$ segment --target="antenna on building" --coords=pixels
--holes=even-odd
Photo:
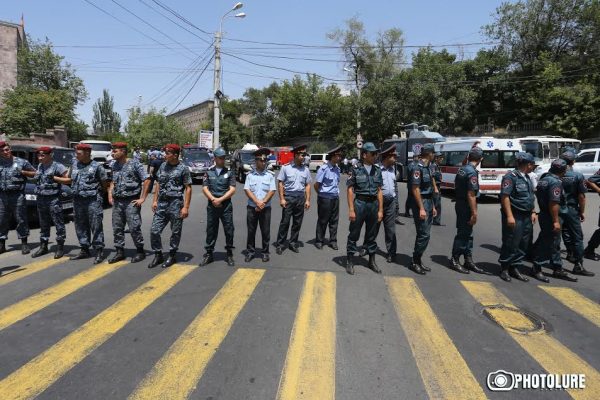
[[[21,18],[21,22],[20,24],[23,29],[24,27],[24,15],[22,12]]]

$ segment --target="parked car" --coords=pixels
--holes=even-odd
[[[43,145],[29,144],[13,144],[11,148],[13,155],[29,161],[36,169],[38,165],[37,149]],[[26,184],[25,193],[29,222],[37,222],[38,218],[37,207],[37,196],[35,192],[36,183],[31,177]],[[53,147],[53,157],[55,161],[60,163],[69,168],[74,160],[75,154],[73,149],[62,147]],[[66,185],[62,185],[61,198],[63,213],[67,216],[73,213],[73,198],[71,188]]]
[[[579,151],[583,150],[590,149],[600,148],[600,138],[594,138],[590,139],[586,139],[582,141],[579,145],[578,149]]]
[[[316,172],[320,168],[327,162],[326,158],[327,154],[310,154],[310,159],[309,170],[312,172]]]
[[[214,159],[211,151],[207,148],[194,145],[187,145],[183,147],[182,156],[182,163],[187,166],[190,172],[193,181],[196,182],[202,183],[206,177],[206,174],[209,168],[213,165]]]
[[[241,149],[235,151],[231,159],[231,166],[230,170],[236,174],[236,178],[240,183],[244,183],[247,175],[250,172],[255,168],[255,163],[254,152],[258,150],[258,146],[252,145],[247,144]],[[268,172],[273,170],[273,165],[269,163],[267,167]]]
[[[593,148],[591,149],[586,149],[579,152],[576,159],[574,164],[573,169],[583,174],[586,179],[595,174],[600,168],[600,148]]]

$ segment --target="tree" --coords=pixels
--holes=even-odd
[[[114,101],[112,96],[110,96],[108,90],[104,88],[102,98],[99,98],[93,106],[93,111],[92,128],[97,135],[101,135],[114,134],[119,132],[121,124],[121,118],[119,114],[114,111]]]
[[[128,143],[134,147],[147,148],[150,146],[161,146],[170,143],[176,143],[180,145],[196,142],[197,139],[194,134],[186,132],[176,120],[172,118],[167,118],[165,109],[160,110],[152,109],[146,112],[142,112],[139,108],[135,107],[129,110],[128,121],[126,128]]]

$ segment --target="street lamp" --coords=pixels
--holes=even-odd
[[[214,121],[213,138],[213,149],[219,148],[220,144],[219,132],[220,130],[220,100],[223,94],[220,90],[221,84],[221,50],[220,52],[222,33],[223,21],[228,17],[241,18],[245,18],[246,14],[242,12],[234,15],[229,15],[233,12],[243,7],[243,2],[237,2],[230,10],[221,17],[219,29],[215,34],[215,49],[214,72],[214,100],[213,117]]]

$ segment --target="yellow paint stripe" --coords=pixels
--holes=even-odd
[[[40,394],[107,340],[147,307],[176,284],[193,270],[190,266],[174,265],[121,299],[73,332],[17,370],[0,382],[0,399],[6,400],[13,399],[30,399]]]
[[[308,272],[300,299],[291,336],[285,363],[280,382],[277,399],[281,400],[304,399],[326,400],[335,398],[335,363],[336,341],[336,276],[332,273]]]
[[[210,302],[185,330],[140,384],[129,399],[186,399],[195,387],[209,362],[226,336],[237,316],[248,300],[264,274],[265,270],[251,269],[238,269]]]
[[[491,315],[502,325],[516,342],[550,374],[585,374],[586,389],[568,390],[569,394],[576,399],[585,399],[596,400],[600,398],[600,374],[590,365],[558,341],[542,330],[539,334],[521,334],[510,328],[521,327],[523,322],[518,313],[512,312],[505,312],[501,319],[496,319],[496,314]],[[484,306],[496,305],[500,304],[511,307],[516,308],[510,301],[489,282],[472,282],[462,281],[463,285],[472,296]],[[522,327],[527,328],[527,324]]]
[[[486,399],[486,396],[463,358],[412,278],[387,277],[386,282],[399,319],[408,340],[426,390],[431,399]]]
[[[543,290],[561,302],[566,306],[572,310],[596,325],[596,326],[600,327],[600,305],[580,294],[571,288],[544,286],[538,286]]]
[[[37,312],[74,292],[79,289],[103,277],[122,266],[127,265],[127,260],[112,264],[104,263],[80,273],[36,294],[10,306],[0,311],[0,330],[4,329],[9,326]]]
[[[30,263],[10,271],[4,271],[0,277],[0,286],[13,282],[19,279],[23,278],[32,274],[62,263],[68,260],[68,257],[63,257],[59,259],[54,259],[52,255],[50,258],[41,259],[41,260]]]

